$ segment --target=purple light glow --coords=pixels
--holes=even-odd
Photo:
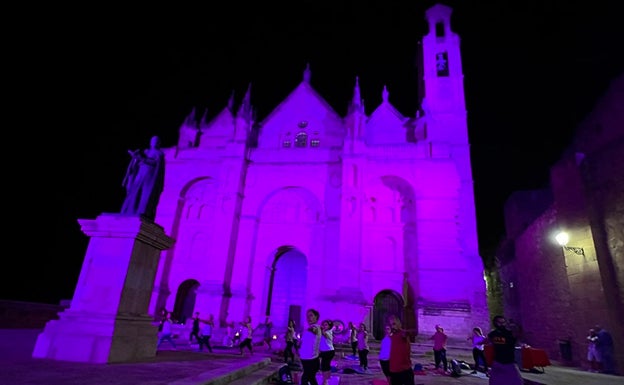
[[[379,335],[384,312],[396,312],[410,320],[411,326],[427,332],[437,323],[445,323],[449,334],[463,335],[476,324],[486,327],[488,323],[482,261],[478,253],[472,180],[458,38],[448,27],[451,10],[443,6],[434,6],[426,14],[431,23],[447,23],[443,38],[426,35],[423,40],[426,100],[418,117],[405,117],[389,102],[390,88],[382,87],[382,103],[368,116],[358,95],[366,79],[357,79],[348,115],[340,117],[311,85],[312,68],[306,67],[300,84],[261,122],[254,122],[249,88],[237,110],[231,104],[211,119],[196,124],[188,118],[180,129],[179,146],[167,150],[167,177],[156,220],[177,240],[173,248],[163,253],[150,308],[154,312],[163,305],[183,320],[195,311],[217,315],[221,325],[240,321],[248,314],[255,322],[270,314],[276,330],[285,330],[289,317],[302,324],[307,307],[319,309],[322,318],[366,323]],[[439,52],[444,52],[447,65],[442,77],[438,72]],[[198,282],[191,290],[188,282]],[[199,142],[187,140],[199,136]]]
[[[182,323],[196,311],[204,315],[213,314],[218,320],[215,340],[250,315],[254,326],[270,314],[276,334],[284,333],[289,319],[294,319],[300,331],[308,308],[318,309],[321,318],[366,325],[376,339],[382,338],[384,317],[392,312],[402,319],[405,327],[429,335],[436,324],[441,323],[449,335],[464,338],[466,330],[489,325],[482,260],[478,252],[472,177],[458,37],[449,30],[451,8],[437,4],[425,13],[431,24],[443,23],[445,36],[426,35],[422,40],[425,95],[418,117],[405,117],[389,102],[392,89],[382,87],[382,102],[369,116],[365,112],[359,89],[367,79],[357,79],[348,115],[340,117],[311,85],[311,67],[305,69],[302,82],[261,122],[255,122],[249,88],[237,109],[231,104],[211,119],[197,123],[190,117],[181,125],[178,146],[166,149],[165,184],[154,220],[174,242],[169,248],[164,241],[153,242],[150,250],[163,250],[153,276],[142,270],[146,227],[137,232],[129,231],[131,222],[103,216],[94,222],[97,229],[106,225],[105,231],[89,232],[90,244],[71,306],[58,325],[49,324],[37,343],[35,356],[54,358],[59,346],[72,344],[77,353],[66,353],[61,359],[93,361],[92,349],[97,351],[101,363],[126,334],[120,332],[119,316],[144,319],[166,307]],[[107,347],[81,337],[68,342],[61,339],[84,318],[105,322]],[[145,333],[147,342],[122,348],[134,357],[153,354],[135,349],[155,341],[155,332],[145,326],[132,333]],[[436,69],[437,52],[445,52],[448,66],[441,77]]]

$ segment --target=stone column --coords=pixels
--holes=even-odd
[[[94,220],[83,219],[79,220],[82,230],[90,239],[70,308],[59,314],[59,319],[49,321],[37,339],[32,357],[69,361],[97,363],[127,362],[156,356],[157,329],[148,313],[149,305],[161,251],[171,247],[174,240],[165,234],[162,227],[143,217],[114,214],[102,214]]]

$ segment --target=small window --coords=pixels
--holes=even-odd
[[[437,22],[435,26],[436,37],[445,37],[444,24],[443,22]]]
[[[448,56],[447,52],[440,52],[436,54],[436,64],[437,76],[440,77],[448,77],[449,75],[449,71]]]
[[[320,145],[320,140],[318,139],[312,139],[310,142],[310,146],[313,147],[319,147]]]
[[[306,147],[307,147],[308,136],[307,133],[303,132],[300,132],[296,135],[295,140],[295,147],[301,148]]]
[[[291,141],[289,140],[284,140],[282,143],[282,147],[286,148],[290,148],[291,146]]]

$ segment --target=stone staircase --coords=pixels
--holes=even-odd
[[[226,383],[232,385],[260,385],[275,384],[278,377],[278,372],[281,367],[285,365],[284,363],[277,363],[271,362],[265,366],[258,368],[247,374],[233,381]],[[220,385],[224,383],[217,383]]]
[[[201,383],[203,385],[226,385],[230,384],[237,385],[261,385],[274,384],[280,367],[285,364],[273,363],[269,357],[262,357],[255,361],[247,364],[235,369],[229,366],[211,371],[204,372],[199,376],[179,380],[170,384],[172,385],[185,385]],[[206,377],[204,382],[201,377]]]

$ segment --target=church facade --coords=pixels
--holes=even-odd
[[[384,317],[391,312],[400,315],[406,327],[425,335],[433,334],[435,324],[443,324],[448,334],[464,337],[474,326],[489,327],[483,264],[478,251],[475,209],[459,38],[450,28],[451,8],[438,4],[425,12],[430,32],[422,38],[422,99],[416,117],[403,116],[389,101],[389,88],[381,88],[382,103],[367,115],[360,96],[359,79],[355,79],[353,96],[346,116],[340,116],[311,85],[312,68],[306,66],[300,84],[261,122],[254,121],[253,105],[249,89],[237,109],[232,102],[213,118],[196,120],[193,111],[180,128],[178,146],[166,149],[165,185],[155,219],[175,241],[172,248],[162,253],[149,309],[156,315],[163,306],[180,319],[189,318],[195,311],[214,315],[222,327],[250,315],[255,325],[270,315],[276,330],[284,329],[290,318],[303,325],[307,308],[318,309],[320,318],[367,324],[376,338],[382,338]]]

